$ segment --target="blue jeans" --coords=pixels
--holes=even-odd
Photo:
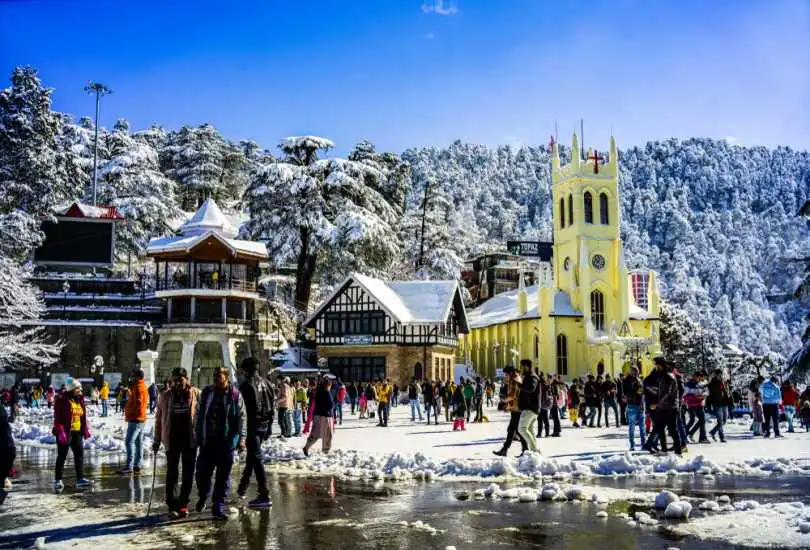
[[[796,410],[794,406],[784,406],[784,412],[787,419],[788,425],[788,432],[793,432],[794,430],[793,420],[795,415]]]
[[[423,420],[422,412],[420,408],[418,399],[411,399],[410,402],[412,421],[415,421],[417,412],[418,413],[420,422]]]
[[[681,442],[682,447],[685,447],[688,443],[688,438],[687,433],[683,419],[682,409],[677,412],[677,426],[678,432]]]
[[[144,430],[144,422],[128,422],[125,444],[127,456],[127,467],[132,468],[140,468],[142,457],[142,449]]]
[[[342,426],[343,414],[343,402],[337,402],[335,405],[335,418],[340,426],[341,424]]]
[[[715,413],[717,422],[710,432],[711,435],[719,434],[721,441],[725,440],[725,436],[723,427],[727,420],[728,407],[724,406],[720,406],[718,407],[714,407],[714,413]]]
[[[634,437],[635,425],[639,428],[641,445],[643,445],[646,439],[645,428],[645,417],[643,409],[636,405],[628,405],[626,409],[630,446],[631,451],[635,449],[635,442]]]
[[[100,416],[104,417],[108,416],[108,400],[104,399],[106,400],[101,400],[102,410],[102,415]]]
[[[302,427],[302,412],[300,409],[296,408],[293,412],[294,432],[294,436],[297,437],[301,435]]]

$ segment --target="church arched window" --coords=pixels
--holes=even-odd
[[[591,306],[591,319],[596,330],[601,331],[605,331],[605,318],[604,295],[601,291],[597,290],[592,291],[590,296]]]
[[[572,225],[574,221],[573,210],[573,200],[572,195],[569,194],[568,201],[568,225]]]
[[[557,355],[556,359],[557,367],[557,374],[562,375],[568,375],[568,360],[567,337],[563,334],[558,334],[556,341],[556,349]]]
[[[609,225],[609,214],[608,210],[609,202],[608,197],[606,193],[601,193],[600,198],[600,223],[604,225]]]
[[[560,202],[559,210],[560,220],[560,227],[561,229],[565,227],[565,199],[561,197]]]
[[[593,199],[592,194],[587,190],[584,194],[584,218],[586,223],[593,224]]]

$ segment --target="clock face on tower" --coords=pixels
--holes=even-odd
[[[565,271],[569,271],[571,267],[571,261],[570,257],[566,257],[564,261],[564,265],[563,266]]]
[[[605,269],[606,263],[604,256],[597,254],[592,257],[592,265],[594,269],[601,270]]]

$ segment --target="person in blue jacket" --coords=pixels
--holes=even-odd
[[[760,387],[759,390],[762,396],[762,400],[764,416],[764,437],[770,437],[770,431],[771,423],[773,426],[774,436],[778,438],[782,437],[779,430],[779,406],[782,400],[781,389],[776,376],[772,376],[769,380],[765,381]]]

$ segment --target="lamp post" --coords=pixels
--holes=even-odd
[[[92,194],[93,206],[97,206],[97,171],[98,149],[98,139],[100,98],[113,92],[104,85],[90,80],[84,89],[89,94],[95,94],[95,120],[94,143],[93,179],[93,192]]]
[[[141,292],[141,300],[140,309],[141,313],[143,313],[145,297],[145,290],[144,286],[145,272],[143,268],[138,274],[139,285]]]
[[[64,294],[63,311],[63,319],[67,319],[66,318],[67,295],[70,290],[70,285],[68,281],[66,280],[65,279],[62,285],[62,289]]]

